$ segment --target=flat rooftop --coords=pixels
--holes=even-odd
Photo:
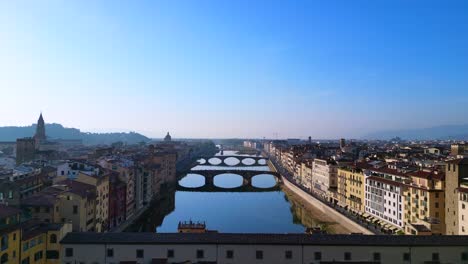
[[[68,233],[61,242],[63,244],[226,244],[249,245],[308,245],[335,246],[339,245],[360,246],[468,246],[468,236],[411,236],[403,235],[399,236],[383,235],[357,235],[301,234],[241,234],[219,233],[203,233],[199,234],[195,233]]]

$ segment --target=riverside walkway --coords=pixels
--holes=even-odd
[[[284,185],[286,187],[298,195],[312,206],[316,207],[337,221],[348,225],[354,229],[356,233],[361,233],[370,235],[375,234],[388,234],[381,231],[379,227],[368,222],[356,215],[332,203],[313,193],[295,181],[291,173],[278,164],[274,158],[270,157],[268,164],[273,171],[278,172],[282,176]]]

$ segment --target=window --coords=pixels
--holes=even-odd
[[[321,260],[322,259],[322,255],[321,252],[314,252],[314,259],[317,260]]]
[[[0,259],[0,263],[3,264],[7,264],[8,262],[8,253],[4,253],[1,257]]]
[[[77,214],[78,212],[78,206],[74,205],[73,208],[73,214]]]
[[[439,208],[439,203],[437,201],[435,204],[435,208]]]
[[[144,250],[141,249],[137,249],[136,252],[136,257],[139,258],[144,258]]]
[[[196,257],[199,258],[204,258],[204,251],[202,250],[197,250],[196,253]]]
[[[351,253],[349,252],[345,252],[344,255],[344,259],[347,260],[351,260]]]
[[[29,243],[23,243],[23,252],[27,251],[29,248]]]
[[[50,250],[46,251],[46,259],[59,259],[59,252],[56,250]]]
[[[432,253],[432,261],[439,261],[439,253]]]
[[[168,251],[167,249],[167,258],[174,258],[175,254],[173,249],[169,249]]]
[[[461,260],[465,261],[468,260],[468,252],[462,252],[461,255]]]
[[[288,259],[292,259],[292,254],[293,256],[292,251],[288,250],[289,251],[285,251],[285,258]]]
[[[49,240],[51,244],[57,243],[57,236],[55,234],[51,234]]]
[[[373,260],[376,261],[380,261],[381,259],[381,254],[379,252],[375,252],[374,254],[373,252]]]
[[[26,258],[21,261],[21,264],[29,264],[30,262],[30,261],[29,257]]]
[[[233,250],[227,250],[226,253],[226,258],[229,259],[233,259],[234,255],[234,254]]]
[[[43,258],[43,251],[38,251],[40,252],[36,252],[34,255],[34,261],[37,261]]]
[[[6,250],[8,247],[8,235],[5,235],[1,237],[1,250]]]
[[[256,253],[256,259],[263,259],[263,251],[257,250]]]
[[[66,248],[65,251],[65,256],[68,257],[73,257],[73,248]]]
[[[114,250],[112,249],[107,249],[107,257],[113,257],[114,255]]]

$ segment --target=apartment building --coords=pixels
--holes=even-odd
[[[355,212],[365,212],[365,177],[362,169],[357,166],[346,166],[338,169],[338,189],[337,189],[339,200],[339,204],[346,206],[348,210]]]
[[[95,226],[96,232],[103,232],[108,230],[109,224],[109,173],[105,173],[103,172],[97,175],[93,174],[95,173],[87,174],[81,171],[75,181],[94,186],[95,190],[96,197],[95,220]]]
[[[95,219],[96,205],[96,194],[94,186],[76,181],[72,180],[65,180],[43,190],[35,195],[23,200],[21,206],[27,214],[29,218],[40,221],[44,223],[72,223],[72,231],[79,232],[96,231],[96,223]]]
[[[21,211],[11,207],[0,205],[0,263],[5,264],[57,264],[61,263],[61,252],[62,250],[60,242],[67,233],[71,232],[71,223],[61,223],[57,224],[49,223],[43,223],[34,221],[20,222],[20,217]]]
[[[311,190],[312,186],[313,163],[313,159],[305,159],[307,160],[303,160],[300,164],[301,167],[300,172],[300,184],[309,190]]]
[[[415,235],[428,234],[445,234],[445,172],[441,172],[433,170],[422,170],[408,173],[411,179],[406,186],[404,196],[405,194],[405,233]]]
[[[389,229],[397,228],[403,231],[404,223],[404,196],[405,184],[411,179],[406,174],[400,171],[386,167],[377,168],[373,167],[364,171],[365,179],[365,211],[380,222],[389,225]]]
[[[335,198],[333,198],[336,193],[337,183],[337,173],[338,167],[335,161],[330,159],[314,159],[313,165],[312,178],[312,190],[319,195],[333,202]]]
[[[0,205],[0,263],[20,263],[19,259],[20,238],[21,233],[19,225],[21,210],[3,205]]]

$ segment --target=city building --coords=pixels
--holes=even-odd
[[[446,187],[445,188],[445,211],[446,235],[456,235],[460,234],[460,231],[468,229],[468,214],[465,214],[463,206],[465,204],[462,198],[466,196],[465,186],[464,184],[468,176],[468,158],[461,159],[458,159],[447,161],[446,167],[445,178]]]
[[[405,200],[404,209],[405,207],[405,232],[408,234],[418,235],[425,234],[445,234],[445,173],[432,170],[422,170],[408,173],[412,180],[407,184],[404,192]]]
[[[20,260],[20,239],[21,233],[19,225],[21,210],[3,205],[0,205],[0,263],[4,264],[15,263],[20,263],[19,258]]]
[[[16,163],[19,164],[30,161],[34,160],[36,151],[36,143],[35,139],[31,138],[18,138],[16,142]]]
[[[207,232],[207,233],[70,233],[61,241],[62,249],[63,263],[223,263],[241,264],[250,263],[289,264],[332,263],[380,263],[384,264],[405,263],[466,263],[468,259],[468,236],[395,236],[300,234],[228,234]]]
[[[377,223],[379,222],[393,231],[397,228],[403,231],[404,221],[404,196],[405,184],[409,182],[410,178],[404,172],[386,167],[372,167],[364,171],[365,179],[365,211],[373,217]]]
[[[93,186],[94,188],[94,193],[96,194],[95,211],[95,232],[103,232],[108,230],[109,224],[109,173],[105,173],[103,172],[98,175],[93,174],[95,173],[87,174],[81,171],[80,172],[76,180],[78,182]]]
[[[337,173],[338,167],[335,161],[330,159],[314,159],[313,165],[312,184],[312,189],[314,192],[332,202],[339,202],[335,198],[337,186]]]
[[[344,204],[347,208],[347,209],[357,213],[365,211],[365,177],[363,171],[363,169],[358,166],[346,166],[338,169],[338,186],[337,190],[338,192],[339,202],[342,206]]]

